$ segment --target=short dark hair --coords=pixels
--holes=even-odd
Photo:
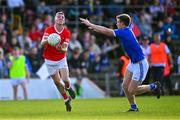
[[[131,17],[127,14],[119,14],[121,15],[117,15],[116,18],[118,20],[121,22],[122,22],[127,26],[129,26],[131,22]]]
[[[59,11],[55,13],[57,14],[55,15],[59,14],[64,15],[64,12],[63,11]]]

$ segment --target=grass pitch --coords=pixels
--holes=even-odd
[[[158,100],[154,97],[137,97],[137,101],[140,111],[138,112],[126,112],[129,108],[128,102],[127,102],[126,98],[118,98],[96,99],[81,99],[73,100],[72,103],[72,108],[73,106],[72,112],[68,113],[65,110],[65,106],[63,100],[39,100],[17,101],[0,101],[0,120],[56,120],[121,120],[119,119],[126,120],[180,120],[180,96],[169,96],[167,97],[162,97]]]

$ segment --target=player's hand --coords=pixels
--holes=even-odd
[[[55,45],[56,49],[59,51],[61,51],[61,47],[60,44],[56,44],[58,45]]]
[[[62,53],[68,52],[67,51],[68,44],[64,44],[64,42],[62,45],[58,44],[55,46],[58,51]]]
[[[67,52],[68,48],[68,42],[63,42],[61,46],[61,50],[65,52]]]
[[[81,23],[82,23],[89,27],[89,29],[92,29],[91,25],[93,24],[91,23],[90,22],[88,19],[80,18]]]

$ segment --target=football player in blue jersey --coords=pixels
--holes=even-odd
[[[127,14],[121,14],[116,16],[117,23],[116,24],[118,29],[110,29],[106,27],[98,25],[91,23],[88,19],[80,18],[81,23],[86,25],[88,28],[96,32],[101,33],[105,35],[118,38],[123,46],[125,51],[129,57],[130,57],[131,61],[128,66],[125,75],[125,79],[123,82],[123,88],[127,98],[129,102],[131,107],[128,111],[139,111],[135,99],[135,95],[141,94],[144,93],[151,91],[156,91],[157,95],[157,98],[160,98],[160,83],[158,82],[152,83],[148,85],[141,85],[145,78],[148,70],[149,69],[149,65],[146,59],[134,34],[130,27],[129,27],[131,23],[131,17]]]

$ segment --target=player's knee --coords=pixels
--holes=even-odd
[[[129,88],[128,90],[129,94],[135,95],[136,90],[135,89]]]
[[[61,79],[65,82],[69,82],[70,81],[69,77],[64,77]]]

